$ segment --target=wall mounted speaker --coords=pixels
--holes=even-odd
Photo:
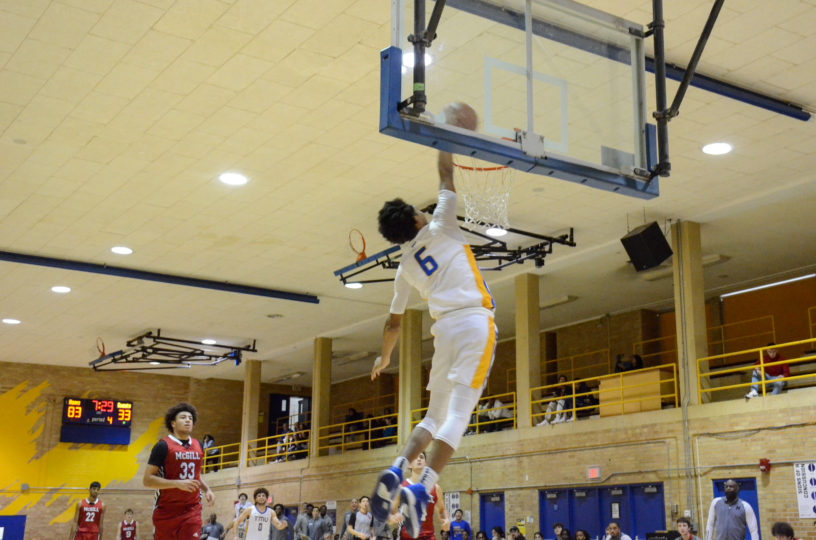
[[[656,221],[634,229],[623,237],[621,241],[637,272],[658,266],[672,255],[673,252]]]

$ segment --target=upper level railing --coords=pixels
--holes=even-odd
[[[697,361],[698,374],[697,378],[698,390],[704,400],[718,401],[724,399],[732,399],[749,393],[752,388],[761,396],[772,392],[781,386],[808,385],[816,383],[816,353],[812,352],[816,344],[816,337],[804,340],[784,343],[700,358]],[[789,367],[790,375],[769,381],[765,368],[785,365]],[[770,349],[776,349],[783,359],[771,361],[763,354]]]
[[[540,363],[542,376],[551,376],[558,377],[563,375],[569,380],[590,376],[601,372],[605,373],[613,371],[609,348],[605,348],[543,361]],[[516,377],[516,368],[512,367],[507,369],[507,387],[509,393],[515,387]]]
[[[318,433],[318,448],[320,453],[344,453],[351,450],[376,448],[397,443],[398,415],[395,413],[385,415],[337,423],[320,427]]]
[[[597,412],[601,417],[663,408],[664,403],[677,408],[679,401],[676,364],[670,363],[652,367],[612,374],[575,380],[564,383],[539,386],[530,390],[531,416],[534,423],[539,425],[573,420],[577,417],[592,415]]]
[[[218,446],[213,446],[204,450],[204,458],[202,468],[202,473],[214,472],[224,468],[234,467],[238,467],[240,456],[240,443],[232,443]]]
[[[251,466],[256,465],[261,465],[271,462],[291,461],[305,458],[309,456],[309,445],[310,429],[305,429],[298,430],[248,441],[247,458],[247,464]]]
[[[286,417],[281,417],[276,420],[275,427],[275,434],[281,434],[289,431],[290,427],[295,426],[300,422],[309,424],[311,421],[311,411],[302,411],[304,412],[293,413]]]
[[[516,404],[516,396],[514,392],[481,397],[468,425],[466,435],[495,431],[511,428],[515,429],[517,425]],[[421,421],[428,407],[411,410],[411,425],[412,429]]]

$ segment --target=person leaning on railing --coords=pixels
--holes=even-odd
[[[786,387],[786,381],[783,379],[790,376],[789,365],[785,363],[774,365],[766,365],[769,363],[779,362],[785,360],[772,345],[776,344],[772,342],[768,344],[770,348],[763,352],[762,363],[764,366],[764,379],[766,383],[770,383],[773,389],[771,393],[773,395],[779,394]],[[753,385],[750,391],[746,394],[745,398],[750,399],[759,395],[759,383],[763,380],[759,370],[763,368],[756,367],[752,372],[752,381]],[[760,361],[757,359],[756,366],[760,366]]]

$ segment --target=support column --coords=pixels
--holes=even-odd
[[[540,344],[539,299],[539,276],[534,274],[522,274],[515,277],[516,374],[516,402],[517,428],[532,427],[530,388],[540,385],[541,378],[540,365],[541,361]]]
[[[680,398],[690,404],[699,404],[701,400],[697,384],[697,359],[708,355],[701,245],[699,223],[680,221],[671,226],[671,237],[674,254],[673,259],[674,295],[678,360],[678,373],[680,381]],[[700,369],[707,370],[707,366],[700,365]],[[704,396],[703,401],[709,400]]]
[[[407,440],[411,432],[411,411],[421,407],[422,383],[422,312],[417,310],[406,310],[402,320],[399,345],[398,431],[398,444],[401,448]]]
[[[250,448],[250,441],[258,438],[259,397],[260,393],[261,361],[257,360],[246,360],[244,363],[244,383],[242,409],[241,444],[240,448],[239,467],[244,469],[247,465],[247,455]]]
[[[327,455],[327,451],[319,452],[318,440],[321,427],[329,426],[331,407],[330,401],[331,381],[332,338],[319,337],[314,340],[314,357],[312,379],[312,395],[311,428],[309,435],[309,456]]]

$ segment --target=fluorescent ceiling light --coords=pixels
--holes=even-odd
[[[363,287],[363,284],[359,282],[347,282],[346,284],[345,282],[345,287],[351,289],[359,289]]]
[[[121,255],[128,255],[133,253],[132,249],[125,246],[115,246],[111,248],[111,252]]]
[[[204,339],[200,342],[203,344],[208,345],[212,345],[216,344],[216,340],[212,339]]]
[[[491,227],[487,229],[486,229],[485,233],[489,236],[494,237],[501,237],[506,235],[508,231],[502,228],[498,227]]]
[[[732,151],[732,147],[729,143],[721,142],[717,142],[715,143],[711,143],[703,146],[702,151],[707,154],[712,155],[723,155],[728,153]]]
[[[653,281],[673,276],[673,266],[669,263],[653,269],[644,271],[639,273],[639,276],[646,281]],[[731,258],[721,254],[710,254],[702,257],[702,265],[704,268],[710,266],[726,262]]]
[[[149,364],[152,365],[160,365],[160,362],[156,361],[150,361]]]
[[[20,324],[21,321],[16,319],[10,318],[6,318],[2,319],[3,324],[11,325],[15,325]]]
[[[229,172],[220,175],[219,180],[226,185],[235,186],[245,185],[248,181],[247,177],[239,173]]]
[[[736,291],[720,295],[720,298],[724,298],[741,294],[778,286],[815,277],[816,277],[816,274],[810,274],[798,277],[749,288]]]
[[[71,288],[67,286],[58,286],[60,285],[51,287],[51,291],[57,293],[61,294],[65,294],[71,291]]]
[[[566,295],[559,297],[550,299],[540,303],[539,308],[541,310],[547,309],[574,301],[578,299],[578,297],[573,295]]]
[[[413,51],[409,51],[403,54],[402,62],[405,67],[409,68],[413,68],[415,64],[415,56]],[[430,65],[433,61],[433,56],[426,52],[425,55],[425,66]]]
[[[274,383],[280,383],[289,381],[300,377],[304,375],[304,372],[295,372],[280,377],[271,381]]]

